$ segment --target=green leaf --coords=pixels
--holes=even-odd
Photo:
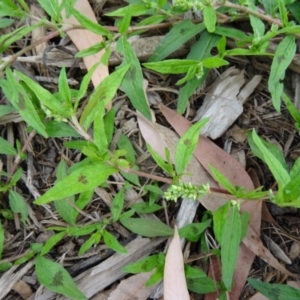
[[[102,101],[105,107],[112,99],[120,85],[126,72],[128,71],[130,65],[127,65],[121,68],[120,68],[112,73],[101,82],[89,97],[89,100],[82,113],[80,120],[80,124],[84,126],[85,129],[89,128],[89,126],[94,120],[97,109],[98,102]]]
[[[300,199],[299,197],[300,193],[300,187],[299,183],[300,177],[300,172],[298,172],[287,184],[284,188],[283,191],[284,200],[287,200],[287,202],[297,201],[299,199],[299,203],[297,206],[298,208],[300,204]],[[282,203],[286,205],[288,204],[286,203]]]
[[[17,152],[13,146],[8,142],[4,139],[0,137],[0,152],[1,154],[12,155],[17,155]]]
[[[105,42],[101,42],[93,45],[92,46],[82,50],[76,53],[75,56],[76,58],[80,58],[88,56],[93,55],[99,52],[106,47],[106,46]]]
[[[281,284],[273,284],[262,282],[258,280],[252,279],[248,279],[249,284],[266,297],[271,300],[286,300],[284,299],[293,300],[298,300],[300,297],[300,290],[290,286]]]
[[[186,278],[200,278],[207,277],[206,273],[202,270],[194,267],[189,266],[191,265],[186,264],[184,265],[185,273]]]
[[[210,278],[206,276],[207,277],[193,278],[187,278],[187,286],[189,290],[196,293],[203,294],[210,293],[216,291],[220,288],[220,284],[216,282]]]
[[[179,74],[184,73],[188,71],[190,67],[198,67],[200,63],[201,62],[197,60],[177,59],[171,59],[163,61],[157,62],[144,63],[143,66],[151,70],[162,73],[163,74]]]
[[[74,196],[72,196],[66,199],[65,198],[57,200],[54,203],[55,208],[63,219],[68,223],[72,225],[76,224],[76,218],[74,218],[74,212],[75,210],[71,204],[72,202],[74,205],[75,199],[74,201]],[[55,183],[55,185],[60,181],[66,178],[68,174],[67,173],[67,165],[65,160],[61,160],[56,170],[56,176],[57,180]]]
[[[13,24],[14,22],[14,20],[13,19],[5,18],[0,18],[0,26],[1,30],[3,28],[5,28]]]
[[[130,67],[124,78],[122,83],[122,87],[124,91],[130,100],[135,109],[145,116],[148,120],[152,119],[150,110],[147,99],[145,95],[144,86],[144,80],[143,75],[139,61],[129,42],[127,41],[126,37],[121,37],[123,38],[119,39],[118,46],[122,48],[120,49],[124,56],[124,60],[122,65],[129,65]]]
[[[13,106],[7,105],[0,105],[0,117],[1,117],[8,114],[15,112],[16,112],[16,110]],[[1,82],[0,84],[1,86]]]
[[[63,295],[74,300],[84,300],[88,299],[85,296],[77,287],[69,273],[58,263],[53,262],[39,255],[35,260],[35,269],[37,277],[40,283],[44,285],[48,289],[53,292]]]
[[[139,16],[144,14],[148,12],[150,12],[149,9],[149,7],[145,4],[131,4],[131,5],[124,7],[123,7],[112,12],[104,14],[107,16],[122,17],[123,17],[127,14],[129,9],[130,11],[131,16]]]
[[[213,34],[211,34],[206,31],[204,31],[200,38],[192,47],[187,59],[197,59],[201,61],[203,59],[211,56],[210,52],[212,48],[216,46],[217,43],[220,38],[220,36]],[[180,90],[178,99],[177,110],[180,114],[184,113],[188,103],[189,97],[194,93],[196,89],[202,85],[206,78],[209,70],[203,67],[203,76],[199,79],[196,77],[187,82]]]
[[[241,215],[241,236],[240,241],[242,241],[246,235],[248,230],[248,225],[251,217],[250,213],[246,212],[243,212]]]
[[[14,17],[21,18],[24,16],[24,12],[11,0],[0,1],[0,16],[9,16]]]
[[[223,229],[226,219],[226,215],[227,215],[231,205],[229,201],[222,206],[218,208],[214,213],[213,211],[213,228],[216,239],[220,244],[221,242]]]
[[[112,37],[112,33],[107,29],[97,23],[94,22],[89,18],[74,8],[70,8],[70,10],[71,12],[78,21],[84,28],[101,36],[107,36],[110,40]]]
[[[288,172],[289,169],[286,162],[283,154],[281,150],[275,145],[262,139],[260,139],[261,141],[264,145],[273,155],[287,172]],[[258,148],[256,144],[253,140],[253,138],[252,134],[249,133],[247,136],[248,142],[254,155],[260,159],[265,162],[265,160],[262,151]]]
[[[60,7],[60,6],[57,0],[38,0],[38,1],[41,6],[47,13],[50,17],[51,17],[52,21],[56,21],[56,22],[60,21],[61,23],[62,19]]]
[[[2,224],[0,219],[0,259],[1,261],[4,244],[5,237],[4,234],[4,230]]]
[[[241,220],[239,211],[237,205],[233,205],[230,210],[229,210],[223,227],[221,239],[221,251],[222,273],[222,280],[227,290],[231,290],[233,276],[237,261],[239,252],[239,247],[241,240]]]
[[[296,161],[294,163],[290,171],[290,176],[292,180],[300,171],[300,157],[298,157]]]
[[[117,171],[117,169],[108,165],[100,163],[93,163],[78,169],[69,175],[64,179],[60,181],[43,195],[34,202],[36,204],[43,204],[48,203],[51,201],[69,197],[76,194],[92,190],[104,182],[105,182],[108,177]]]
[[[129,264],[122,268],[122,270],[123,272],[136,274],[145,272],[149,272],[153,270],[155,268],[161,265],[161,261],[164,260],[165,257],[163,253],[159,253],[161,254],[152,255],[145,258],[139,260],[139,261]]]
[[[284,0],[277,0],[280,14],[280,18],[283,24],[283,28],[284,27],[288,26],[288,12],[286,8],[286,4]]]
[[[26,224],[26,219],[27,219],[29,214],[27,205],[23,197],[18,193],[12,190],[10,190],[9,193],[9,201],[11,210],[15,213],[20,213],[21,215],[21,220],[23,224]]]
[[[122,19],[117,23],[118,31],[122,34],[126,34],[127,31],[130,25],[131,21],[132,14],[131,13],[130,5],[125,8],[126,10]]]
[[[119,218],[123,209],[124,205],[124,190],[122,189],[115,195],[113,201],[112,200],[111,210],[113,222],[116,222]]]
[[[172,29],[166,34],[164,38],[158,46],[148,61],[151,62],[157,62],[162,60],[179,48],[194,36],[204,30],[205,26],[203,23],[195,25],[189,20],[184,20],[174,25]]]
[[[253,42],[254,44],[260,41],[261,38],[264,34],[265,30],[265,26],[261,19],[251,14],[249,14],[250,19],[250,23],[253,31]],[[248,1],[248,5],[253,11],[257,11],[257,9],[255,5],[250,1]]]
[[[152,204],[141,202],[143,203],[136,203],[131,206],[131,209],[135,210],[138,213],[145,213],[143,214],[151,213],[155,212],[163,208],[162,206],[156,204]]]
[[[108,148],[108,144],[105,131],[106,131],[106,129],[104,125],[104,120],[105,110],[104,103],[100,101],[96,108],[98,109],[95,113],[94,126],[94,142],[97,147],[100,151],[106,151]]]
[[[179,141],[176,147],[175,158],[175,169],[178,175],[183,174],[183,173],[189,162],[197,146],[201,130],[208,121],[208,117],[192,125],[182,136]]]
[[[277,181],[280,189],[284,187],[289,183],[290,179],[290,177],[288,173],[277,158],[274,155],[265,145],[262,140],[256,133],[254,129],[253,130],[252,135],[253,141],[262,153],[263,161],[267,164],[273,175]]]
[[[278,7],[278,2],[273,0],[259,0],[259,2],[263,5],[265,10],[267,13],[268,14],[272,16],[275,16],[275,13]]]
[[[39,100],[49,109],[53,112],[63,117],[69,118],[72,115],[70,111],[66,110],[63,104],[60,100],[57,99],[54,95],[34,81],[20,72],[16,71],[15,72],[21,80],[25,82],[28,86],[34,93]]]
[[[44,122],[45,130],[48,136],[51,137],[61,138],[64,137],[73,137],[78,138],[82,136],[72,127],[67,123],[53,120],[49,120],[49,121]]]
[[[60,72],[59,79],[58,81],[59,93],[64,101],[69,104],[71,105],[72,103],[71,91],[68,84],[68,80],[66,72],[65,67],[63,67]]]
[[[5,81],[0,81],[0,85],[3,91],[8,99],[11,103],[18,111],[23,120],[25,121],[42,135],[47,138],[47,134],[43,124],[32,102],[30,96],[19,82],[15,79],[11,70],[7,67],[6,72],[7,79],[6,84],[2,85]]]
[[[106,230],[103,231],[103,236],[104,242],[109,248],[119,253],[127,253],[127,252],[126,248],[121,245],[115,237]]]
[[[48,239],[43,247],[41,253],[39,254],[43,255],[47,254],[59,241],[61,241],[66,234],[67,233],[63,231],[61,232],[56,234],[52,236]]]
[[[181,238],[185,238],[189,240],[189,241],[196,242],[199,240],[200,236],[204,231],[211,223],[211,220],[207,220],[207,221],[200,223],[195,223],[189,224],[179,229],[179,234]]]
[[[297,1],[296,1],[291,4],[287,6],[287,7],[293,16],[294,16],[298,23],[300,23],[300,3]],[[273,0],[268,0],[271,1]]]
[[[204,23],[206,27],[207,31],[211,33],[215,31],[215,27],[217,20],[216,12],[215,11],[213,7],[209,5],[210,6],[205,6],[203,10]]]
[[[91,202],[94,191],[92,190],[80,194],[78,198],[75,203],[77,207],[81,210],[83,210],[86,206],[88,204]],[[76,219],[79,214],[80,213],[76,210],[73,210],[73,218]]]
[[[277,111],[280,111],[280,99],[282,95],[283,89],[283,83],[281,82],[284,78],[286,69],[287,69],[295,55],[296,49],[295,37],[290,35],[285,37],[279,44],[275,52],[275,56],[272,62],[270,74],[268,82],[268,88],[271,94],[274,107]]]
[[[219,41],[217,45],[217,48],[220,56],[223,56],[226,50],[226,38],[227,37],[223,36],[222,37]]]
[[[93,224],[87,225],[80,227],[72,227],[68,229],[69,236],[79,236],[88,235],[97,230],[100,225],[98,224],[100,223],[97,223]]]
[[[114,131],[114,122],[116,113],[116,109],[114,106],[106,115],[104,118],[104,126],[106,130],[105,131],[106,136],[108,144],[110,144],[111,143]]]
[[[163,158],[152,148],[150,144],[146,143],[147,147],[148,150],[159,167],[163,169],[165,172],[171,176],[175,173],[173,169],[172,165],[169,165],[171,164],[165,162]]]
[[[128,137],[123,134],[121,134],[117,143],[119,149],[125,150],[127,151],[127,155],[126,153],[125,157],[127,159],[130,164],[134,165],[136,160],[135,157],[135,152],[131,142],[130,141]]]
[[[224,188],[230,193],[234,195],[236,194],[236,190],[234,186],[231,183],[226,177],[225,175],[224,175],[217,169],[211,165],[209,166],[215,180]]]
[[[202,63],[205,68],[210,68],[208,69],[214,68],[218,68],[222,66],[230,64],[229,63],[229,62],[221,58],[217,57],[208,57],[203,60]]]
[[[173,229],[167,225],[158,220],[156,220],[145,218],[131,218],[127,219],[122,219],[120,220],[123,225],[124,226],[128,229],[137,234],[148,237],[167,236],[172,236],[173,234]]]
[[[80,248],[79,253],[77,254],[82,255],[91,248],[94,244],[98,244],[102,236],[101,232],[99,231],[97,231],[97,232],[93,234],[84,242]]]
[[[296,123],[296,127],[300,128],[300,114],[298,110],[288,96],[284,93],[282,94],[282,98],[289,112],[293,118]]]
[[[164,265],[160,265],[162,266],[157,267],[153,274],[150,277],[147,282],[146,281],[145,287],[149,287],[159,282],[163,279],[164,269]]]
[[[213,33],[220,35],[220,36],[224,36],[237,40],[245,41],[249,41],[249,36],[246,35],[243,31],[235,29],[236,28],[224,27],[216,26],[215,32]]]

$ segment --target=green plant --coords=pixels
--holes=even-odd
[[[40,282],[50,289],[73,299],[85,299],[84,295],[75,288],[71,278],[61,266],[45,258],[46,254],[65,237],[89,236],[79,250],[80,256],[102,240],[109,248],[122,253],[127,251],[108,230],[117,221],[134,233],[149,237],[173,235],[173,229],[160,221],[135,217],[139,213],[151,213],[163,208],[156,203],[157,196],[164,194],[156,183],[143,187],[143,193],[149,197],[149,203],[134,204],[127,210],[124,203],[124,192],[133,185],[140,188],[139,176],[145,175],[152,180],[152,175],[139,172],[136,163],[134,150],[129,140],[124,135],[119,138],[117,151],[110,151],[114,128],[115,110],[106,111],[105,107],[112,99],[120,85],[131,102],[132,106],[147,119],[151,120],[151,113],[143,88],[143,75],[141,66],[127,38],[155,28],[171,28],[144,67],[165,74],[185,74],[177,83],[180,87],[177,110],[181,114],[185,111],[189,98],[204,81],[210,69],[228,65],[227,57],[242,56],[265,56],[272,60],[268,86],[275,109],[280,112],[282,99],[296,123],[296,127],[299,131],[300,116],[290,100],[283,92],[285,72],[296,52],[296,39],[300,34],[300,28],[290,16],[299,22],[299,4],[294,1],[259,1],[267,13],[262,13],[257,9],[255,0],[225,1],[175,1],[173,6],[164,0],[131,0],[127,6],[105,15],[116,20],[116,26],[107,28],[91,21],[74,7],[75,1],[38,1],[52,21],[33,17],[24,0],[3,0],[0,4],[0,28],[7,28],[16,20],[32,19],[38,22],[31,26],[22,26],[9,33],[2,35],[0,39],[0,87],[11,105],[0,105],[0,117],[16,110],[29,127],[29,142],[36,133],[45,138],[54,137],[72,137],[78,139],[66,142],[65,147],[78,150],[86,157],[69,168],[63,159],[57,168],[55,185],[35,201],[36,206],[53,202],[57,211],[69,227],[51,227],[56,233],[43,245],[32,244],[30,249],[14,264],[19,264],[36,256],[36,271]],[[167,181],[173,184],[163,196],[168,200],[175,200],[179,197],[187,197],[195,200],[208,193],[230,194],[233,198],[212,214],[210,219],[180,229],[181,236],[195,242],[201,238],[201,233],[211,224],[220,249],[214,251],[221,259],[223,272],[222,283],[215,284],[204,274],[186,265],[186,275],[190,289],[197,292],[200,285],[205,292],[211,292],[222,286],[223,292],[230,291],[239,245],[245,234],[249,217],[246,213],[239,214],[240,202],[244,199],[261,199],[268,194],[259,188],[250,192],[242,187],[234,187],[213,165],[210,172],[225,190],[215,190],[207,185],[197,187],[180,180],[195,149],[201,129],[208,120],[204,120],[191,127],[178,143],[173,166],[167,148],[165,161],[148,144],[148,149],[157,163],[169,177]],[[87,94],[88,86],[97,64],[84,76],[78,90],[70,89],[64,67],[59,73],[58,92],[53,94],[19,71],[12,71],[10,65],[33,47],[76,28],[83,28],[103,36],[105,41],[77,53],[76,57],[82,57],[106,50],[101,62],[106,64],[111,52],[111,44],[117,41],[117,50],[124,55],[123,63],[103,81],[90,95],[86,106],[80,107],[81,101]],[[264,141],[253,131],[248,138],[253,153],[267,164],[278,184],[278,189],[270,199],[279,205],[299,207],[299,158],[289,170],[282,154],[270,144]],[[8,180],[0,185],[0,193],[8,195],[10,210],[1,209],[2,216],[7,219],[12,217],[12,213],[21,213],[21,220],[25,225],[29,210],[24,199],[15,189],[21,177],[22,169],[17,167],[26,157],[26,146],[17,141],[15,147],[0,137],[0,153],[15,156],[15,164],[11,174],[0,172]],[[123,188],[115,195],[110,208],[111,216],[93,224],[80,226],[76,223],[78,216],[90,202],[95,188],[105,186],[109,177],[117,172],[121,173],[126,180]],[[158,268],[147,284],[153,284],[162,278],[164,255],[158,254],[125,268],[126,272],[144,272]],[[17,41],[35,29],[45,26],[56,29],[37,42],[9,56],[5,52]],[[200,32],[202,36],[192,47],[186,59],[165,59],[171,53]],[[221,25],[246,16],[249,20],[253,33],[246,34],[242,31]],[[203,21],[182,20],[182,14],[190,9],[202,11]],[[81,25],[73,26],[63,23],[62,10],[66,11],[67,16],[73,15]],[[281,40],[274,52],[269,49],[271,42],[278,36]],[[0,256],[4,241],[4,230],[0,223]],[[142,21],[132,26],[132,18],[143,16]],[[43,270],[46,266],[52,271],[46,277]],[[61,288],[56,285],[57,280],[65,282]],[[12,264],[2,263],[2,271]],[[228,40],[234,40],[234,47],[229,47]],[[213,48],[217,54],[210,54]],[[93,129],[93,137],[88,133]]]

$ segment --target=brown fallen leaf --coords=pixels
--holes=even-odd
[[[102,37],[88,30],[82,29],[68,31],[68,35],[76,46],[79,51],[83,50],[103,41]],[[97,23],[97,20],[93,11],[88,1],[86,0],[76,1],[74,8],[75,8],[91,20]],[[100,64],[94,72],[92,76],[92,80],[94,87],[97,87],[109,74],[108,67],[102,64]],[[105,52],[105,48],[99,52],[95,54],[84,57],[83,60],[87,70],[90,70],[92,66],[96,63],[100,61]],[[64,22],[75,25],[80,25],[76,18],[73,16],[67,19],[63,11],[63,16]]]
[[[238,299],[246,281],[250,269],[255,256],[255,254],[261,257],[274,267],[286,274],[293,275],[282,266],[278,262],[272,255],[263,245],[258,235],[260,231],[261,217],[261,209],[262,201],[245,201],[241,207],[241,212],[249,212],[251,217],[249,224],[249,229],[246,236],[243,241],[245,246],[241,244],[238,261],[236,266],[236,270],[234,276],[234,285],[229,297],[233,299]],[[217,168],[220,172],[224,174],[233,185],[243,186],[251,190],[255,188],[249,176],[239,163],[224,151],[207,138],[201,137],[195,152],[193,153],[206,170],[210,172],[209,164],[210,164]],[[173,128],[181,135],[185,133],[191,125],[190,122],[174,111],[159,103],[158,105],[161,111]],[[204,299],[216,299],[216,294],[211,294]]]
[[[176,225],[174,231],[174,236],[170,244],[166,257],[165,265],[164,270],[164,300],[188,300],[190,299],[185,278],[184,265],[183,257],[181,247],[179,234]]]

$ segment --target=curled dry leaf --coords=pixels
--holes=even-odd
[[[185,278],[183,257],[180,243],[180,239],[177,228],[175,225],[174,232],[174,236],[170,244],[166,257],[164,272],[164,300],[188,300],[190,299]]]

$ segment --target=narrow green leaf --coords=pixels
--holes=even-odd
[[[214,179],[224,188],[230,193],[234,195],[236,194],[236,190],[235,188],[226,177],[225,175],[224,175],[220,172],[214,167],[211,165],[210,164],[210,169],[212,172]]]
[[[300,297],[300,290],[290,286],[282,284],[272,284],[253,279],[248,279],[249,284],[266,297],[271,300],[286,300],[284,299],[293,300],[298,300]]]
[[[35,260],[35,269],[37,277],[40,283],[44,285],[49,290],[63,295],[74,300],[84,300],[88,299],[85,296],[77,287],[69,273],[58,263],[53,262],[39,255]]]
[[[130,25],[131,21],[132,14],[131,13],[131,7],[130,5],[125,8],[126,10],[122,19],[118,22],[117,27],[118,25],[118,29],[121,34],[125,34],[127,31]]]
[[[79,250],[79,255],[82,255],[88,251],[94,244],[98,244],[101,238],[102,237],[101,232],[97,231],[97,232],[91,235],[82,245]]]
[[[280,111],[280,106],[281,102],[280,99],[282,95],[283,89],[283,83],[281,82],[284,78],[286,69],[287,69],[295,55],[296,49],[295,37],[290,35],[285,37],[279,44],[275,52],[275,56],[272,62],[270,74],[268,82],[268,88],[271,94],[274,107],[277,111]]]
[[[0,1],[0,16],[7,16],[21,18],[25,16],[24,12],[11,0]]]
[[[210,52],[213,47],[215,47],[220,38],[220,35],[211,34],[206,31],[204,31],[199,40],[193,45],[189,54],[187,57],[189,59],[197,59],[201,61],[203,59],[211,56]],[[203,68],[203,74],[200,79],[196,78],[196,77],[189,81],[180,89],[177,107],[177,111],[181,114],[184,113],[188,103],[189,97],[194,93],[196,89],[202,85],[206,78],[208,73],[208,69]]]
[[[124,205],[124,190],[122,189],[115,195],[113,201],[112,200],[111,210],[113,222],[116,222],[119,218],[123,209]]]
[[[250,19],[250,23],[253,31],[253,43],[255,43],[259,42],[259,41],[264,34],[265,30],[265,26],[261,19],[251,14],[249,14]],[[257,9],[255,5],[250,1],[248,1],[248,5],[253,11],[257,11]]]
[[[235,29],[235,28],[216,26],[215,32],[213,33],[220,35],[220,36],[224,36],[237,40],[245,41],[249,41],[249,36],[246,35],[243,31]]]
[[[59,241],[61,241],[66,234],[67,233],[63,231],[61,232],[56,234],[52,236],[48,239],[43,247],[41,252],[40,255],[44,255],[48,253]]]
[[[275,13],[278,7],[278,5],[277,1],[271,0],[259,0],[259,1],[263,6],[265,10],[267,13],[268,14],[272,16],[275,16]]]
[[[300,157],[298,157],[296,161],[294,163],[290,171],[290,176],[292,180],[300,171]]]
[[[1,117],[10,113],[16,112],[16,110],[13,106],[7,105],[0,105],[0,117]],[[1,86],[1,82],[0,84]]]
[[[154,272],[150,277],[147,282],[146,281],[145,287],[149,287],[159,282],[163,279],[164,269],[164,265],[160,265],[162,266],[158,266]]]
[[[0,259],[1,261],[4,244],[5,237],[4,234],[4,230],[2,224],[0,219]]]
[[[147,118],[149,120],[151,120],[151,114],[147,99],[145,95],[144,86],[144,79],[139,61],[136,56],[136,55],[126,37],[122,37],[119,41],[119,44],[122,49],[120,49],[124,56],[124,61],[122,65],[127,63],[130,67],[124,78],[122,83],[122,87],[124,91],[129,98],[134,108]]]
[[[157,62],[144,63],[143,66],[151,70],[162,73],[163,74],[179,74],[184,73],[188,71],[190,67],[198,67],[200,63],[200,61],[196,60],[176,59],[171,59],[163,61]]]
[[[238,257],[239,251],[239,247],[241,240],[241,220],[239,211],[237,205],[233,205],[227,214],[225,223],[223,227],[221,239],[221,251],[222,273],[222,280],[227,290],[230,291],[232,286],[233,275]]]
[[[227,203],[220,207],[214,212],[213,213],[213,228],[216,239],[220,244],[221,242],[222,235],[224,224],[225,224],[226,216],[227,215],[231,205],[230,202],[227,202]]]
[[[108,144],[105,131],[106,131],[106,129],[104,125],[104,120],[105,110],[104,103],[100,101],[98,105],[97,106],[97,111],[95,115],[94,124],[94,142],[97,147],[100,151],[104,151],[108,149]]]
[[[8,142],[4,139],[0,137],[0,152],[1,154],[12,155],[17,155],[17,152],[13,146]]]
[[[207,31],[211,33],[215,31],[215,27],[217,20],[216,12],[215,11],[213,7],[209,5],[210,6],[205,6],[203,10],[204,23],[206,27]]]
[[[94,191],[92,190],[80,194],[78,198],[75,203],[78,208],[82,210],[91,202]],[[79,214],[79,213],[77,210],[73,210],[73,218],[76,219]]]
[[[44,122],[45,130],[48,136],[51,137],[61,138],[64,137],[71,137],[78,138],[82,136],[72,127],[67,123],[53,120],[49,120],[49,121]]]
[[[100,223],[95,223],[97,224],[86,225],[82,227],[72,227],[68,229],[69,236],[73,236],[77,237],[79,236],[88,235],[97,230],[100,225],[98,224]]]
[[[160,256],[164,256],[161,252],[160,254],[152,255],[145,258],[139,260],[139,261],[129,264],[122,268],[122,270],[123,272],[136,274],[145,272],[149,272],[160,265],[160,260],[161,260]]]
[[[284,93],[282,94],[282,98],[289,112],[293,118],[296,123],[296,127],[300,128],[300,114],[298,110],[288,96]]]
[[[136,160],[135,157],[135,152],[131,142],[130,141],[128,137],[123,134],[121,134],[117,143],[119,149],[125,150],[127,151],[127,155],[126,153],[125,157],[129,162],[130,163],[134,165]]]
[[[299,183],[300,177],[300,172],[298,172],[287,184],[284,188],[283,193],[284,199],[288,202],[293,202],[298,200],[299,199],[299,203],[297,206],[299,206],[300,204],[300,200],[299,195],[300,197],[300,187]]]
[[[74,8],[70,8],[70,10],[74,16],[78,21],[84,28],[89,30],[101,36],[106,36],[110,39],[112,37],[112,33],[107,29],[97,23],[94,22],[89,18]]]
[[[58,84],[59,89],[59,93],[64,101],[69,104],[73,103],[72,102],[71,91],[68,84],[68,80],[66,72],[65,67],[63,67],[60,72]]]
[[[242,241],[246,235],[248,230],[248,225],[251,217],[250,213],[246,212],[243,212],[240,217],[241,217],[241,234],[240,241]]]
[[[128,9],[130,9],[131,16],[139,16],[145,14],[146,12],[150,12],[149,9],[149,7],[145,4],[131,4],[131,5],[124,7],[123,7],[112,12],[104,14],[107,16],[122,17],[123,17],[128,13]]]
[[[210,68],[208,69],[214,68],[218,68],[222,66],[230,64],[229,63],[229,62],[221,58],[217,57],[208,57],[203,60],[202,63],[205,68]]]
[[[55,208],[63,219],[68,223],[72,225],[76,224],[76,220],[74,217],[74,212],[75,210],[71,204],[72,202],[74,205],[75,199],[74,201],[74,196],[70,196],[69,198],[65,199],[65,198],[57,200],[54,203]],[[56,170],[56,176],[57,180],[55,183],[55,185],[60,181],[66,178],[68,174],[67,173],[67,165],[65,160],[61,160]]]
[[[5,28],[13,24],[14,22],[14,20],[13,19],[5,18],[0,18],[0,26],[1,30],[3,28]]]
[[[187,281],[187,285],[189,290],[196,293],[203,294],[210,293],[216,291],[220,288],[220,284],[217,282],[206,276],[207,277],[193,278],[188,278]]]
[[[106,47],[106,44],[104,42],[100,42],[93,45],[92,46],[82,50],[76,53],[75,57],[78,58],[80,58],[88,56],[93,55],[99,52]]]
[[[287,7],[292,14],[294,16],[298,23],[300,23],[300,3],[297,1],[296,1],[291,4],[287,6]],[[270,1],[274,2],[275,1],[269,0]]]
[[[21,215],[21,220],[23,224],[26,224],[26,219],[27,219],[29,214],[27,205],[23,197],[18,193],[12,190],[10,190],[9,193],[9,199],[10,207],[14,213],[20,213]]]
[[[193,153],[197,146],[201,130],[208,121],[208,117],[191,126],[186,132],[180,139],[176,147],[175,158],[175,169],[178,175],[183,174],[193,154]]]
[[[108,165],[100,163],[93,163],[78,169],[69,175],[64,179],[60,181],[43,195],[34,202],[36,204],[43,204],[48,203],[51,201],[69,197],[76,194],[92,190],[104,182],[105,182],[108,177],[117,171],[117,169]]]
[[[34,93],[41,102],[48,108],[52,111],[63,117],[67,117],[65,118],[71,117],[71,112],[65,109],[65,108],[61,102],[51,93],[35,82],[31,79],[20,72],[16,71],[15,72],[20,79],[25,82],[28,86]]]
[[[116,108],[114,107],[105,115],[104,120],[104,125],[106,129],[106,131],[105,132],[108,144],[110,144],[111,143],[114,131],[114,123],[116,112]]]
[[[35,129],[42,135],[47,138],[47,134],[45,130],[44,125],[41,120],[32,102],[30,96],[20,83],[15,79],[11,70],[7,67],[6,72],[7,79],[6,84],[2,85],[3,81],[0,82],[3,91],[8,99],[11,103],[18,111],[22,118],[31,126]]]
[[[126,64],[124,67],[120,68],[112,73],[101,82],[89,97],[89,100],[82,113],[80,120],[80,124],[84,126],[85,129],[89,128],[89,125],[93,122],[97,110],[96,109],[98,102],[102,101],[105,106],[110,102],[115,94],[121,83],[125,74],[128,70],[130,66]]]
[[[276,1],[278,4],[280,16],[280,18],[282,22],[284,27],[288,26],[288,12],[286,6],[286,1],[284,0],[278,0]]]
[[[151,204],[151,205],[148,203],[142,202],[140,203],[134,203],[131,207],[131,209],[135,210],[138,213],[145,213],[143,214],[152,213],[162,209],[163,207],[159,205],[155,204]]]
[[[119,253],[127,253],[127,252],[126,248],[121,245],[115,237],[106,230],[103,231],[103,236],[104,242],[109,248]]]
[[[62,20],[60,6],[57,0],[38,0],[38,1],[41,6],[47,13],[50,17],[51,17],[52,21],[61,22]]]
[[[207,220],[207,221],[200,223],[195,223],[189,224],[179,229],[179,234],[181,238],[185,238],[189,240],[189,241],[196,242],[199,240],[200,236],[206,229],[211,223],[211,220]]]
[[[145,218],[131,218],[127,219],[122,219],[120,220],[123,225],[124,226],[128,229],[137,234],[148,237],[167,236],[172,236],[173,234],[173,229],[167,225],[158,220],[156,220]]]
[[[252,137],[254,142],[261,152],[262,152],[263,160],[268,166],[276,180],[277,180],[279,187],[279,189],[285,187],[288,182],[290,181],[290,177],[288,173],[277,158],[274,155],[265,145],[258,135],[256,133],[254,129],[252,132]]]
[[[204,23],[199,24],[195,25],[189,20],[185,20],[180,22],[173,26],[173,27],[165,36],[148,61],[151,62],[157,62],[162,60],[172,53],[180,47],[194,36],[202,31],[205,27]]]

